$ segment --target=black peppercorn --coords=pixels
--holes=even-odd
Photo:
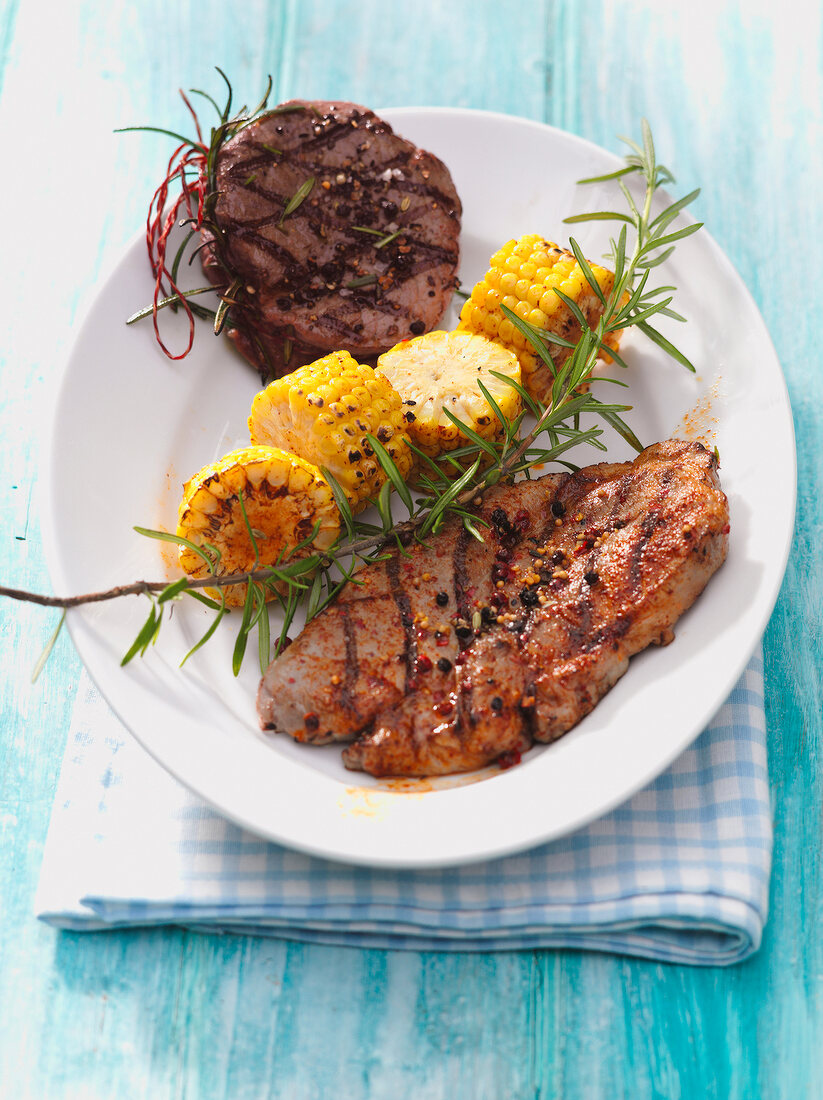
[[[437,662],[437,667],[441,672],[446,673],[450,671],[452,667],[452,662],[448,659],[442,656]]]
[[[591,587],[599,582],[599,576],[595,571],[591,571],[584,574],[584,579]]]
[[[503,706],[503,701],[501,697],[496,696],[491,699],[490,705],[493,710],[498,711],[502,710]]]
[[[566,513],[566,509],[562,502],[555,500],[551,506],[552,515],[556,518],[560,518]]]
[[[435,599],[438,606],[445,606],[448,604],[449,600],[448,594],[444,591],[439,591],[436,595]]]

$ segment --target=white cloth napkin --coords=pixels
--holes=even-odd
[[[624,953],[670,961],[710,965],[736,963],[758,949],[767,912],[772,833],[767,774],[761,652],[757,651],[732,695],[703,734],[661,777],[611,814],[569,836],[521,854],[478,865],[428,871],[391,871],[356,868],[306,856],[260,839],[219,816],[164,771],[123,728],[84,674],[77,698],[45,850],[36,904],[37,916],[58,927],[85,930],[169,924],[354,946],[466,951],[569,947]]]

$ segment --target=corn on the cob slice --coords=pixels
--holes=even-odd
[[[404,478],[408,476],[413,460],[406,433],[407,416],[398,395],[384,376],[369,366],[357,363],[348,352],[338,350],[273,382],[255,397],[248,423],[252,442],[279,446],[318,466],[326,467],[345,491],[354,511],[361,510],[379,491],[387,478],[365,436],[370,433],[382,443]]]
[[[504,430],[493,410],[477,385],[478,378],[484,384],[506,418],[513,419],[521,410],[521,399],[516,390],[490,373],[494,371],[520,382],[520,365],[515,354],[486,337],[468,332],[435,331],[400,343],[379,358],[378,365],[414,414],[414,421],[409,424],[408,431],[413,443],[432,459],[471,442],[443,412],[444,407],[483,438],[491,441],[503,438]]]
[[[587,281],[573,253],[564,250],[536,234],[529,234],[508,242],[491,257],[489,269],[462,308],[459,329],[487,335],[517,353],[521,366],[524,386],[533,397],[545,401],[554,379],[551,370],[545,365],[519,330],[503,314],[501,305],[505,305],[520,317],[548,333],[575,342],[581,334],[580,324],[564,301],[553,290],[557,288],[575,302],[591,327],[595,326],[603,310],[601,301]],[[590,267],[606,298],[610,292],[614,281],[613,273],[591,262]],[[569,357],[570,349],[549,342],[548,349],[556,370]],[[610,334],[610,345],[617,349],[619,333]]]
[[[329,548],[339,534],[340,518],[330,486],[313,465],[277,448],[266,446],[252,446],[229,453],[216,462],[206,466],[185,483],[183,498],[179,507],[177,534],[200,546],[211,544],[221,552],[216,575],[250,571],[255,565],[255,551],[249,532],[251,527],[258,553],[257,564],[261,567],[274,565],[280,557],[309,536],[318,522],[319,527],[310,548],[300,552],[304,554]],[[180,546],[179,565],[191,577],[207,577],[208,571],[200,556],[187,547]],[[246,585],[223,586],[228,606],[239,606],[245,601]]]

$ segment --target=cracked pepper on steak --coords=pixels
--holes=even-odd
[[[207,277],[221,289],[241,279],[230,313],[229,334],[242,354],[258,368],[263,378],[278,377],[333,350],[347,350],[357,359],[372,359],[401,340],[431,330],[443,315],[457,284],[461,204],[447,167],[437,158],[394,133],[391,126],[366,108],[351,103],[295,100],[274,109],[227,141],[218,154],[214,220],[223,232],[219,247],[212,233],[204,230],[201,256]],[[306,197],[286,216],[285,210],[311,178],[315,182]]]
[[[672,641],[672,628],[726,558],[729,527],[728,503],[719,483],[716,458],[699,443],[670,440],[646,448],[632,463],[606,463],[490,489],[473,512],[490,525],[482,544],[469,536],[458,519],[451,518],[425,548],[417,544],[359,572],[360,585],[349,585],[268,668],[257,695],[262,728],[284,731],[303,743],[350,741],[344,764],[380,776],[422,776],[474,770],[496,760],[512,764],[534,741],[551,742],[576,724],[626,671],[630,657],[650,645]]]

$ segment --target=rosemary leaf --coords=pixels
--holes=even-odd
[[[360,276],[346,283],[345,286],[348,289],[355,289],[376,283],[377,281],[377,275],[373,274],[369,274]]]
[[[235,302],[235,296],[241,289],[243,281],[240,277],[236,277],[227,289],[221,298],[214,320],[213,329],[215,335],[219,335],[223,328],[231,307]]]
[[[308,196],[315,184],[315,177],[312,176],[307,178],[288,202],[285,207],[278,222],[278,226],[282,225],[285,219],[291,215],[303,202]]]
[[[654,219],[650,223],[649,227],[651,231],[661,225],[668,225],[677,215],[681,211],[687,206],[691,204],[700,194],[700,188],[697,188],[679,200],[672,203],[667,207]]]
[[[132,528],[139,534],[151,538],[172,543],[189,549],[200,557],[210,572],[214,572],[217,561],[212,559],[202,547],[198,546],[186,538],[166,532],[136,526]]]
[[[393,527],[393,518],[391,508],[391,499],[392,485],[391,481],[386,480],[381,487],[375,504],[382,521],[382,529],[384,534],[388,535],[391,531]]]
[[[605,309],[608,306],[602,289],[582,251],[574,238],[570,238],[570,245],[580,267],[589,285],[599,299]]]
[[[406,231],[402,228],[401,228],[385,236],[374,245],[374,249],[382,249],[395,240]]]
[[[337,480],[326,467],[320,466],[321,474],[328,483],[330,487],[348,535],[351,540],[355,537],[355,519],[348,498]]]
[[[652,341],[663,349],[673,358],[694,373],[695,368],[685,355],[681,352],[669,341],[660,333],[645,322],[640,322],[638,326]]]
[[[215,288],[211,286],[185,291],[158,300],[156,307],[152,305],[142,308],[128,318],[125,323],[129,325],[152,315],[155,308],[159,310],[175,304],[179,304],[183,298],[188,298],[197,295],[210,292],[214,292]]]
[[[162,128],[151,126],[132,126],[128,127],[115,128],[114,133],[135,132],[150,132],[159,133],[166,136],[169,136],[199,152],[206,153],[206,147],[201,143],[195,142],[181,134]]]
[[[183,589],[185,595],[189,596],[201,603],[212,610],[220,610],[221,604],[198,591],[190,588]]]
[[[185,655],[180,663],[181,668],[193,654],[208,642],[215,632],[219,624],[227,612],[224,595],[221,591],[222,604],[217,607],[217,614],[208,628],[201,637],[189,651]]]
[[[619,178],[636,170],[633,166],[626,166],[609,173],[603,175],[581,179],[577,181],[577,185],[583,185],[604,182],[608,182]]]
[[[703,227],[703,223],[694,223],[665,236],[650,239],[643,247],[642,251],[644,254],[654,248],[655,249],[675,242],[693,234]]]
[[[498,458],[497,450],[490,442],[484,439],[473,429],[469,425],[462,421],[453,414],[444,406],[441,410],[446,416],[458,429],[463,435],[473,442],[474,446],[479,448],[494,460]]]
[[[171,583],[158,595],[157,600],[158,604],[162,604],[181,595],[187,589],[188,583],[188,577],[184,576]]]
[[[243,609],[242,619],[238,631],[232,656],[232,670],[235,677],[239,675],[247,644],[251,620],[254,611],[255,591],[253,584],[248,584]]]
[[[131,646],[122,659],[120,663],[122,667],[126,665],[140,652],[142,656],[155,636],[159,627],[159,618],[156,606],[152,599],[150,613]]]
[[[410,515],[414,512],[414,508],[410,492],[395,463],[381,442],[374,436],[368,433],[366,437],[374,450],[382,469],[386,474],[406,507]]]
[[[623,221],[629,224],[636,224],[633,218],[622,213],[610,211],[608,212],[596,212],[569,216],[563,219],[564,224],[573,224],[591,221],[609,221],[616,220]]]

